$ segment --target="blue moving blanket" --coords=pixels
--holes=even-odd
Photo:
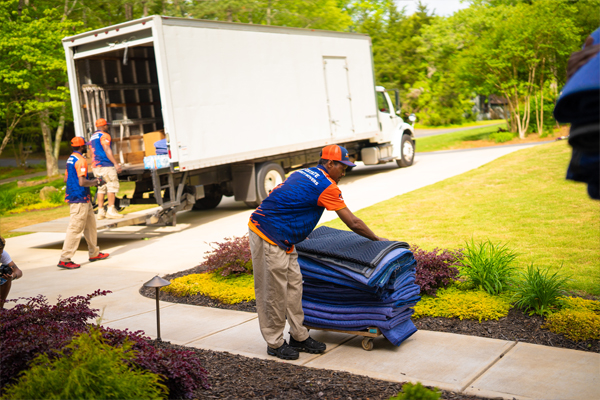
[[[318,328],[358,331],[377,326],[393,345],[399,345],[417,330],[410,318],[414,312],[412,308],[420,299],[420,287],[415,284],[416,262],[406,242],[373,242],[352,232],[341,231],[326,227],[322,227],[312,232],[308,239],[296,245],[299,256],[298,260],[303,276],[303,306],[306,325]]]
[[[324,226],[315,230],[309,235],[307,239],[297,244],[296,247],[299,255],[307,254],[315,256],[319,256],[320,259],[343,267],[366,276],[370,275],[372,271],[387,254],[392,250],[398,248],[409,248],[408,244],[404,242],[386,241],[372,241],[352,232],[338,230]],[[344,249],[344,251],[338,251],[338,249]]]

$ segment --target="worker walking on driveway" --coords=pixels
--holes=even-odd
[[[66,199],[70,207],[70,219],[58,267],[69,269],[75,269],[81,266],[70,260],[78,249],[82,232],[88,245],[89,255],[89,261],[95,261],[108,258],[109,254],[100,252],[97,243],[97,232],[96,221],[91,202],[90,187],[100,185],[103,181],[99,178],[87,180],[88,172],[87,162],[83,155],[86,151],[86,147],[84,139],[80,137],[76,137],[71,140],[73,152],[67,161],[65,174],[66,190]]]
[[[374,241],[386,240],[375,235],[362,220],[357,217],[347,208],[337,184],[344,175],[348,166],[356,166],[349,160],[347,149],[337,145],[331,145],[324,148],[321,153],[321,159],[317,167],[303,169],[295,172],[274,189],[250,217],[249,232],[255,283],[256,303],[260,329],[263,337],[267,343],[267,354],[284,359],[293,360],[299,357],[299,351],[314,353],[321,353],[325,351],[326,345],[311,338],[307,329],[303,326],[304,316],[302,305],[302,277],[294,245],[306,239],[317,224],[324,210],[335,211],[345,224],[356,233]],[[283,338],[286,317],[290,325],[290,341],[289,346]]]
[[[89,143],[92,155],[92,165],[94,176],[101,177],[106,183],[98,187],[97,195],[98,215],[99,220],[104,218],[115,219],[123,218],[123,215],[119,214],[115,207],[115,202],[116,194],[119,190],[119,182],[118,173],[121,172],[121,167],[115,159],[111,149],[111,138],[108,132],[108,124],[104,117],[96,120],[95,124],[97,129],[92,136]],[[108,201],[108,212],[104,208],[104,197],[107,193]]]

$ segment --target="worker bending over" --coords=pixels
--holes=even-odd
[[[349,160],[347,149],[337,145],[331,145],[322,149],[320,162],[317,167],[303,169],[295,172],[274,189],[250,217],[249,234],[254,274],[256,301],[260,329],[263,337],[267,343],[267,354],[290,360],[299,358],[299,351],[314,353],[323,353],[326,348],[325,344],[312,339],[303,324],[304,316],[302,305],[302,277],[294,245],[306,239],[315,227],[325,209],[336,212],[343,222],[352,230],[358,234],[374,241],[386,241],[373,233],[362,220],[355,216],[347,207],[337,184],[345,174],[346,168],[356,166]],[[286,317],[290,325],[290,341],[289,346],[283,338]]]
[[[108,124],[104,117],[96,120],[95,124],[97,129],[91,137],[89,142],[92,156],[92,165],[94,176],[101,177],[106,183],[98,187],[97,195],[98,215],[99,220],[106,218],[111,219],[118,219],[123,218],[123,215],[119,214],[115,207],[115,202],[116,194],[119,190],[119,182],[118,173],[121,172],[121,166],[115,159],[111,147],[111,138],[108,132]],[[107,193],[108,201],[108,212],[104,208],[104,197]]]
[[[107,258],[109,254],[100,252],[97,243],[97,227],[92,205],[89,187],[102,184],[100,177],[89,181],[87,177],[88,173],[87,162],[83,155],[86,151],[85,141],[80,137],[76,137],[71,140],[73,152],[67,161],[65,174],[66,190],[66,199],[70,207],[70,219],[58,267],[69,269],[77,269],[80,265],[70,261],[79,246],[82,233],[87,241],[90,262]]]

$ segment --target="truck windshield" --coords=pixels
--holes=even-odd
[[[384,112],[388,113],[390,112],[387,100],[383,92],[377,92],[377,98],[378,108],[380,112]]]

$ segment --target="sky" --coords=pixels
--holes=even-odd
[[[469,7],[469,1],[463,1],[462,4],[460,0],[421,0],[423,4],[427,5],[429,10],[435,9],[435,14],[442,16],[449,16],[460,9]],[[418,0],[395,0],[396,4],[398,4],[400,8],[406,5],[407,15],[410,15],[416,11]]]

